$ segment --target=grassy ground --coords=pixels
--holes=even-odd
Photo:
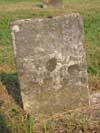
[[[0,87],[0,133],[5,133],[12,127],[13,130],[12,133],[27,133],[29,130],[29,126],[31,129],[31,124],[27,125],[26,115],[23,112],[15,103],[15,102],[19,103],[18,98],[15,99],[15,101],[8,94],[9,93],[14,97],[15,90],[17,94],[19,94],[18,90],[15,89],[19,87],[18,85],[16,71],[13,54],[13,50],[11,40],[10,28],[10,23],[15,20],[18,19],[28,18],[41,17],[45,17],[49,15],[57,15],[61,14],[74,12],[78,12],[84,17],[85,41],[85,46],[87,57],[88,69],[90,88],[91,92],[96,91],[94,92],[100,91],[100,0],[64,0],[65,7],[63,10],[59,10],[41,9],[35,6],[42,2],[39,0],[0,0],[0,77],[1,78]],[[58,115],[55,119],[49,121],[49,126],[48,126],[48,122],[44,122],[41,124],[37,122],[38,123],[36,127],[34,128],[38,128],[41,132],[45,133],[48,127],[49,132],[61,133],[65,132],[63,131],[65,130],[70,129],[69,125],[65,126],[67,125],[64,123],[69,123],[67,119],[65,119],[67,114],[61,117],[61,122],[59,123]],[[82,127],[79,128],[80,122],[78,123],[76,120],[70,124],[75,125],[77,125],[79,130],[82,130]],[[29,119],[29,123],[34,123],[33,120]],[[93,130],[97,127],[92,125]],[[73,132],[71,131],[65,131],[66,133],[69,132]],[[84,120],[81,123],[82,126],[85,123],[82,123]],[[5,127],[5,130],[2,132],[2,131]],[[77,133],[80,131],[76,130]],[[62,132],[61,132],[60,132],[60,127]],[[100,130],[96,132],[99,133]],[[75,126],[72,127],[76,128]]]

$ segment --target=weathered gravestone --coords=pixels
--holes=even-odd
[[[51,18],[39,18],[23,20],[18,20],[12,24],[12,35],[15,54],[20,83],[21,87],[21,91],[24,108],[26,111],[35,115],[44,114],[49,114],[58,112],[63,111],[66,109],[73,109],[78,107],[83,106],[88,104],[88,99],[87,76],[87,69],[85,57],[85,52],[83,46],[83,20],[79,14],[68,14],[70,15],[58,16]]]
[[[63,0],[43,0],[43,4],[44,6],[42,7],[47,8],[48,7],[53,8],[51,7],[58,8],[62,8],[63,6]]]

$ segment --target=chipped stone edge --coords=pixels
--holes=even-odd
[[[11,31],[12,41],[14,51],[14,55],[16,59],[16,47],[15,40],[15,36],[13,31]]]
[[[12,27],[11,25],[11,31],[12,41],[14,52],[15,59],[17,55],[16,52],[17,47],[16,49],[15,37],[15,33],[19,32],[20,30],[19,26],[17,25],[13,25]]]

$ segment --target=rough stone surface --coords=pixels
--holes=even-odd
[[[18,71],[22,97],[24,108],[27,112],[35,115],[46,114],[50,114],[63,111],[67,109],[71,109],[79,107],[79,106],[88,105],[87,71],[86,58],[84,49],[83,44],[83,20],[79,14],[68,14],[70,15],[58,16],[51,18],[45,18],[39,19],[41,18],[23,20],[19,20],[15,22],[11,25],[13,42],[14,50],[16,59],[17,69]]]
[[[52,9],[52,7],[57,8],[62,8],[63,6],[63,0],[43,0],[44,9],[45,8],[51,7]]]
[[[95,94],[91,94],[89,100],[90,98],[90,104],[93,105],[99,104],[100,106],[100,93],[93,93]]]

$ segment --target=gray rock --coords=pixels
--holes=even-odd
[[[100,93],[93,93],[92,95],[91,93],[89,100],[90,98],[90,104],[93,105],[99,104],[100,107]]]
[[[49,7],[50,8],[62,8],[63,6],[63,0],[43,0],[43,4],[44,6],[42,7],[47,8]]]
[[[24,109],[29,113],[40,116],[40,114],[44,115],[64,111],[67,109],[72,109],[77,108],[80,106],[88,105],[88,92],[87,71],[86,58],[85,51],[83,45],[83,22],[82,17],[78,14],[68,14],[70,15],[58,16],[51,18],[41,18],[23,20],[19,20],[15,22],[11,25],[12,34],[14,50],[15,54],[17,67],[19,78]]]

